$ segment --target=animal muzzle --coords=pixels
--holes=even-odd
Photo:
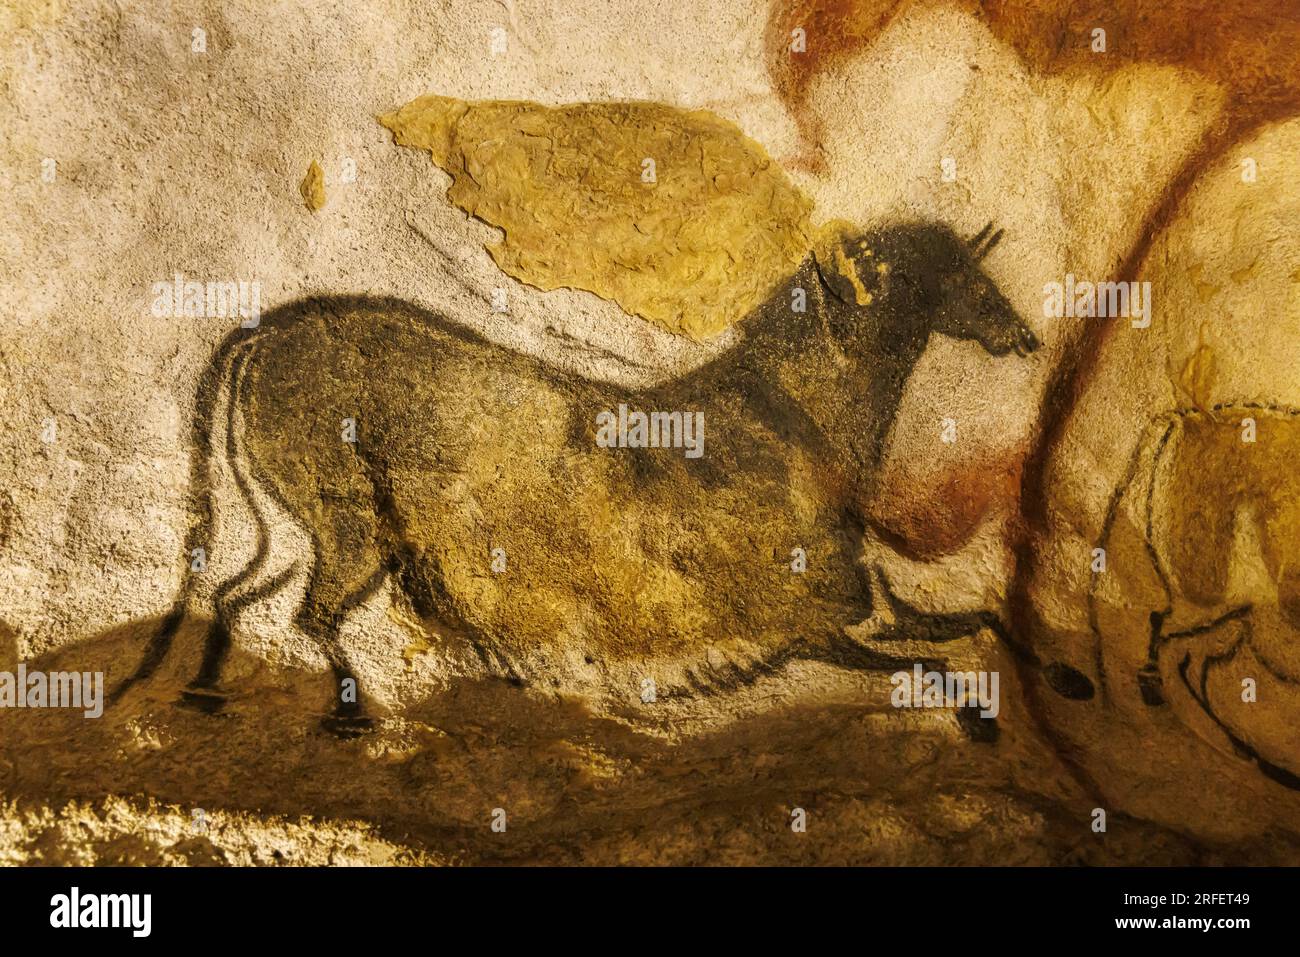
[[[1010,349],[1020,356],[1026,356],[1040,348],[1041,342],[1032,330],[1019,323],[1014,334]]]

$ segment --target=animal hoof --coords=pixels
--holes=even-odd
[[[179,705],[208,714],[216,714],[222,711],[228,699],[227,695],[214,689],[190,687],[183,690],[178,701]]]
[[[344,739],[352,739],[371,733],[375,730],[375,723],[373,719],[367,716],[359,714],[332,714],[322,720],[322,727],[335,736]]]

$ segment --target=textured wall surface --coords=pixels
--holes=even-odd
[[[627,2],[115,3],[23,0],[0,9],[0,412],[0,863],[1294,863],[1300,844],[1299,498],[1293,467],[1300,446],[1299,17],[1289,3],[728,0],[707,5]],[[705,414],[702,453],[602,445],[597,416],[620,407]],[[915,666],[999,678],[996,719],[970,708],[901,706],[894,676]],[[10,706],[2,677],[25,670],[103,673],[104,712]],[[1052,283],[1137,282],[1150,315],[1045,314]],[[185,282],[245,284],[256,323],[204,295],[186,309]]]

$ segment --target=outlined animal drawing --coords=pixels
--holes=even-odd
[[[337,636],[342,620],[387,581],[439,637],[467,641],[489,672],[519,683],[569,668],[608,684],[636,674],[659,675],[666,694],[734,687],[799,656],[870,668],[912,664],[845,636],[844,628],[872,612],[872,583],[860,559],[864,508],[908,377],[934,334],[976,341],[992,356],[1027,355],[1040,343],[979,264],[1001,237],[989,226],[968,242],[940,224],[912,222],[840,238],[829,252],[809,256],[793,277],[743,321],[741,342],[694,371],[650,388],[627,388],[570,374],[400,300],[345,297],[313,298],[274,310],[253,330],[236,330],[218,347],[197,391],[188,554],[211,536],[213,507],[209,478],[213,454],[226,458],[259,530],[254,559],[217,589],[201,667],[183,699],[215,711],[227,696],[220,682],[235,617],[248,601],[282,586],[290,570],[259,584],[271,566],[268,530],[252,489],[262,489],[311,536],[313,567],[296,625],[319,642],[341,687],[360,678]],[[192,604],[189,584],[118,695],[159,666]],[[364,697],[337,697],[326,727],[343,736],[363,732],[373,721]],[[602,424],[636,413],[661,430],[648,441],[601,442]],[[976,615],[937,623],[939,631],[980,626]],[[214,420],[227,422],[225,447],[211,448]],[[694,421],[701,454],[691,454],[689,423]],[[354,442],[340,436],[344,421],[354,423]],[[791,308],[802,290],[807,309]]]
[[[1110,503],[1100,540],[1113,574],[1154,577],[1154,587],[1132,587],[1124,605],[1148,626],[1144,649],[1131,649],[1125,660],[1141,663],[1134,678],[1143,703],[1152,708],[1170,707],[1191,728],[1216,745],[1254,762],[1265,776],[1287,787],[1300,790],[1300,764],[1290,729],[1300,697],[1300,485],[1295,464],[1300,460],[1300,410],[1282,406],[1244,403],[1173,411],[1153,419]],[[1101,576],[1095,576],[1089,592],[1089,615],[1104,692],[1111,636],[1101,622],[1107,599],[1101,593]]]

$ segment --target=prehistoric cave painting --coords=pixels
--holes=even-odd
[[[1262,774],[1287,787],[1300,790],[1295,736],[1288,717],[1300,697],[1300,496],[1294,465],[1300,455],[1300,409],[1241,404],[1177,410],[1153,419],[1110,503],[1101,540],[1107,563],[1123,575],[1130,601],[1120,604],[1099,597],[1103,576],[1095,576],[1087,600],[1102,693],[1137,693],[1150,708],[1169,708],[1211,744],[1254,761]],[[1124,641],[1123,619],[1136,617],[1150,625],[1145,649]],[[1121,682],[1109,680],[1116,667],[1132,670],[1135,660],[1142,665]],[[1073,696],[1059,674],[1047,679],[1060,694]]]
[[[844,631],[873,612],[872,576],[860,559],[863,523],[886,438],[910,373],[934,334],[977,341],[992,357],[1027,355],[1038,339],[979,265],[1000,237],[990,225],[969,241],[938,224],[916,222],[841,237],[818,251],[742,322],[743,340],[702,367],[653,388],[627,389],[569,374],[399,300],[316,298],[275,310],[255,329],[232,332],[214,356],[199,388],[188,555],[211,537],[213,509],[209,456],[216,417],[225,421],[224,455],[259,529],[253,561],[218,587],[202,665],[184,700],[212,711],[222,706],[220,679],[233,619],[249,599],[281,586],[293,569],[256,584],[268,564],[268,525],[253,489],[261,489],[311,534],[313,569],[296,624],[320,643],[341,685],[358,678],[337,638],[343,618],[391,576],[403,601],[443,639],[468,641],[489,671],[517,683],[555,674],[566,653],[577,647],[606,678],[644,662],[683,662],[679,690],[704,691],[750,680],[797,656],[861,667],[909,667],[914,661]],[[123,690],[158,667],[186,615],[189,595],[181,598]],[[673,426],[659,441],[604,441],[601,430],[641,413]],[[373,720],[359,695],[339,702],[325,723],[342,736],[366,731]],[[937,617],[931,626],[942,641],[983,621]],[[806,569],[791,571],[795,551],[808,556]],[[925,618],[890,598],[895,612]]]
[[[1086,0],[1080,3],[1051,0],[771,0],[764,38],[766,65],[774,86],[800,130],[800,149],[789,161],[819,173],[825,172],[824,121],[810,95],[818,78],[869,50],[892,24],[919,10],[956,7],[980,21],[1000,43],[1015,51],[1031,73],[1041,77],[1073,74],[1110,76],[1134,64],[1174,67],[1209,80],[1225,94],[1219,114],[1145,215],[1140,233],[1119,264],[1115,279],[1134,280],[1156,237],[1174,220],[1197,179],[1238,145],[1269,124],[1300,113],[1300,12],[1291,0],[1233,0],[1214,4],[1195,0]],[[1052,489],[1042,484],[1045,467],[1093,373],[1103,342],[1114,332],[1114,323],[1105,319],[1089,326],[1063,354],[1044,395],[1042,420],[1031,447],[1013,465],[1022,482],[1012,500],[1018,502],[1022,520],[1013,546],[1018,567],[1010,606],[1019,631],[1029,634],[1035,626],[1029,584],[1041,570],[1032,540],[1048,530]],[[1104,54],[1096,48],[1096,30],[1104,30]],[[952,521],[956,529],[969,522]]]
[[[1019,661],[1029,666],[1026,703],[1083,786],[1169,823],[1228,834],[1243,826],[1209,800],[1195,807],[1155,767],[1136,777],[1133,769],[1144,762],[1170,769],[1209,768],[1216,759],[1197,750],[1201,741],[1252,761],[1273,781],[1291,785],[1300,742],[1291,732],[1295,690],[1280,678],[1296,634],[1287,620],[1288,564],[1271,565],[1292,520],[1287,506],[1267,495],[1295,496],[1294,483],[1264,466],[1272,453],[1255,455],[1239,474],[1218,452],[1241,452],[1228,442],[1240,431],[1211,414],[1224,436],[1211,440],[1202,421],[1212,406],[1233,415],[1241,398],[1261,399],[1260,435],[1294,397],[1289,376],[1280,381],[1265,372],[1227,392],[1213,392],[1213,357],[1203,355],[1171,383],[1190,397],[1197,410],[1160,419],[1139,450],[1148,483],[1161,428],[1174,430],[1159,462],[1195,472],[1199,449],[1211,466],[1196,477],[1167,475],[1153,486],[1183,508],[1182,518],[1156,514],[1147,531],[1111,511],[1105,525],[1111,571],[1075,589],[1073,562],[1101,541],[1074,542],[1092,528],[1077,487],[1061,488],[1062,462],[1084,475],[1094,468],[1123,470],[1124,450],[1106,463],[1109,441],[1087,442],[1092,459],[1079,453],[1079,435],[1099,427],[1095,404],[1078,411],[1106,371],[1107,346],[1126,324],[1106,318],[1070,331],[1048,381],[1033,439],[1006,464],[1020,477],[1016,493],[1005,497],[1020,512],[1010,531],[1015,570],[1008,599],[1010,626]],[[782,159],[824,175],[833,146],[816,81],[862,56],[896,23],[901,37],[919,12],[957,7],[980,22],[999,45],[1015,51],[1033,86],[1076,79],[1086,98],[1137,68],[1194,85],[1217,102],[1159,191],[1141,207],[1138,230],[1117,254],[1113,278],[1130,282],[1160,268],[1160,239],[1187,217],[1197,185],[1212,180],[1242,185],[1241,164],[1256,165],[1258,150],[1300,107],[1300,8],[1288,0],[1237,0],[1221,3],[1114,0],[1003,2],[999,0],[772,0],[765,39],[768,72],[801,134],[797,153]],[[1284,220],[1293,203],[1284,186],[1266,198],[1241,191],[1213,213],[1213,234],[1232,237],[1229,247],[1286,256],[1288,228],[1269,229],[1263,208]],[[1171,308],[1184,282],[1166,287],[1158,321],[1173,329],[1209,322],[1240,359],[1260,346],[1259,326],[1238,310]],[[1250,587],[1239,588],[1237,605],[1210,609],[1220,573],[1243,568],[1217,551],[1251,527],[1267,546]],[[1249,769],[1228,763],[1214,785],[1216,797],[1263,815],[1254,794],[1276,797],[1272,783],[1255,790]],[[1078,633],[1064,594],[1088,599],[1091,629],[1086,638]],[[1286,281],[1258,287],[1260,301],[1289,302]],[[1274,184],[1294,182],[1285,153],[1271,157]],[[1165,582],[1134,570],[1163,562],[1182,572]],[[1138,551],[1116,574],[1116,540],[1127,542]],[[1244,703],[1240,681],[1253,675],[1260,685],[1259,699]],[[1115,494],[1125,508],[1140,489],[1124,481]],[[1293,827],[1295,806],[1278,807],[1272,819]],[[1101,403],[1124,404],[1111,377]],[[1171,619],[1172,609],[1190,604],[1195,613],[1186,623]],[[1239,480],[1260,483],[1244,500],[1233,489]],[[1143,378],[1142,359],[1131,356],[1130,377]],[[1158,81],[1145,96],[1169,105]],[[1246,665],[1266,645],[1270,664]],[[1129,788],[1135,779],[1147,785],[1146,794]],[[1185,284],[1199,289],[1201,282],[1189,272]],[[1086,643],[1094,653],[1071,658]],[[1095,44],[1103,29],[1104,54]]]

